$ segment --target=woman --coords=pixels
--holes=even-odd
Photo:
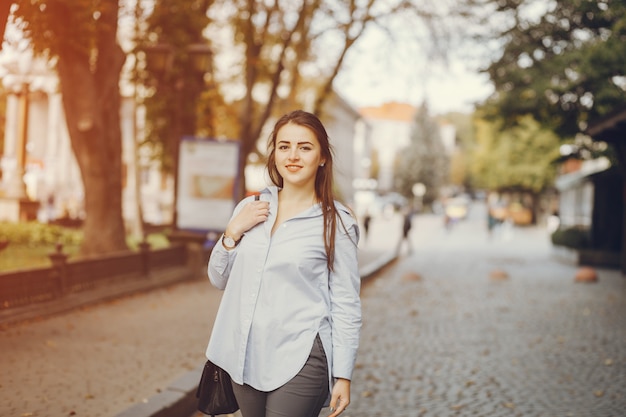
[[[278,120],[269,139],[267,170],[274,185],[262,191],[258,197],[247,197],[237,205],[221,239],[214,247],[208,265],[209,278],[216,288],[225,289],[206,353],[207,358],[230,373],[236,398],[244,417],[317,417],[323,406],[331,406],[331,417],[340,415],[350,403],[350,382],[356,358],[361,324],[360,283],[357,261],[358,225],[347,208],[335,201],[333,194],[333,166],[332,151],[325,128],[315,115],[299,110],[285,115]]]

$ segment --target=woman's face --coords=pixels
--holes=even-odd
[[[279,129],[276,136],[275,151],[275,161],[277,169],[283,180],[283,187],[290,185],[314,187],[316,174],[319,166],[324,162],[321,155],[321,150],[319,142],[313,131],[306,127],[292,123],[288,123]]]

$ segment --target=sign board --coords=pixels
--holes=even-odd
[[[221,141],[209,139],[190,137],[183,137],[180,144],[176,200],[176,228],[203,232],[214,231],[223,231],[229,220],[236,203],[235,198],[235,192],[238,181],[239,143],[235,141]]]

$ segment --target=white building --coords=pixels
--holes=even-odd
[[[58,85],[58,76],[43,59],[35,59],[27,52],[19,54],[3,53],[0,64],[3,70],[2,79],[4,87],[8,90],[4,147],[0,164],[3,173],[0,185],[0,220],[13,221],[33,220],[22,216],[14,209],[16,202],[28,200],[40,204],[36,219],[43,221],[61,217],[80,219],[84,216],[83,208],[84,194],[80,171],[72,150]],[[135,141],[137,129],[135,122],[136,109],[133,97],[122,97],[121,126],[123,149],[123,168],[125,173],[123,193],[124,218],[132,225],[137,217],[135,178],[139,179],[141,186],[144,220],[153,223],[168,223],[171,219],[171,207],[173,200],[172,179],[163,179],[156,164],[144,161],[138,175],[135,175]],[[20,166],[20,152],[25,152],[23,171]]]
[[[335,182],[341,197],[346,203],[353,205],[355,194],[355,184],[360,179],[368,178],[369,172],[363,169],[369,159],[370,137],[370,128],[358,111],[335,92],[325,103],[324,112],[321,119],[325,126],[335,153],[334,165]]]
[[[79,170],[71,150],[67,128],[65,123],[56,74],[50,68],[47,62],[25,53],[8,57],[4,55],[1,63],[4,71],[2,79],[4,88],[9,92],[7,99],[4,147],[0,164],[3,173],[0,185],[0,193],[3,197],[3,205],[0,215],[1,220],[18,220],[19,216],[10,209],[10,201],[27,200],[40,202],[43,209],[52,196],[58,209],[65,209],[68,213],[78,215],[83,196]]]
[[[371,127],[371,134],[372,148],[377,152],[379,167],[378,180],[378,190],[384,192],[392,190],[393,186],[394,164],[397,153],[399,150],[409,145],[411,133],[414,123],[414,119],[417,109],[413,106],[404,103],[390,102],[378,107],[365,107],[358,110]]]

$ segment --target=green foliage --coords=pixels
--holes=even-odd
[[[82,232],[79,230],[65,228],[55,225],[51,225],[35,222],[18,223],[0,222],[0,241],[4,240],[9,242],[9,245],[22,245],[29,246],[48,245],[60,243],[66,245],[78,245],[82,240]]]
[[[15,14],[18,25],[32,41],[33,46],[37,52],[47,52],[52,56],[58,55],[63,48],[70,48],[83,57],[88,58],[103,30],[108,30],[97,23],[101,14],[118,10],[117,2],[103,2],[91,0],[44,0],[42,1],[25,1],[15,2],[18,6]]]
[[[66,228],[56,225],[50,225],[36,222],[16,223],[0,222],[0,243],[8,242],[5,248],[0,251],[0,271],[50,266],[49,254],[55,252],[57,244],[61,244],[63,253],[67,254],[71,258],[79,256],[79,248],[83,238],[83,234],[81,230]],[[159,233],[147,234],[146,239],[152,249],[156,249],[168,247],[170,243],[165,232]],[[140,241],[132,236],[127,236],[128,247],[132,250],[138,250]]]
[[[552,162],[559,156],[560,139],[551,131],[543,127],[528,114],[518,119],[515,127],[503,129],[504,123],[501,119],[493,121],[478,117],[476,121],[476,146],[473,151],[471,169],[475,187],[494,190],[517,189],[537,193],[552,185],[556,174],[556,168]]]
[[[35,222],[17,223],[0,222],[0,242],[4,248],[0,252],[0,271],[50,266],[49,254],[55,252],[57,243],[63,245],[63,252],[71,256],[77,255],[83,236],[82,231],[64,228],[56,225],[49,225]]]
[[[49,255],[56,251],[55,245],[50,244],[33,246],[13,244],[9,244],[4,250],[0,251],[0,272],[45,267],[50,267],[51,263]],[[70,259],[78,253],[78,246],[63,245],[63,253],[68,254]]]
[[[554,245],[563,246],[574,249],[583,249],[589,247],[589,231],[578,227],[572,227],[568,228],[560,228],[554,231],[551,236],[551,240]]]
[[[167,237],[167,233],[151,233],[146,236],[146,240],[150,245],[151,249],[163,248],[167,247],[171,244]],[[135,237],[129,236],[127,238],[127,244],[131,250],[137,250],[139,247],[140,240]]]
[[[505,43],[502,55],[486,69],[497,91],[491,99],[493,115],[501,117],[507,126],[514,126],[520,115],[530,114],[541,123],[553,129],[564,138],[572,137],[585,128],[588,123],[626,104],[624,76],[626,76],[626,3],[621,0],[604,0],[598,1],[576,0],[552,2],[538,18],[523,11],[536,3],[529,0],[492,0],[502,14],[510,15],[512,24],[500,31],[500,37]],[[504,19],[492,19],[500,22]]]
[[[146,108],[146,142],[150,144],[154,159],[160,161],[163,171],[170,172],[174,169],[179,141],[182,135],[195,135],[197,130],[198,110],[197,101],[202,92],[207,89],[202,71],[194,67],[193,58],[189,46],[199,44],[207,44],[207,40],[203,35],[203,31],[210,22],[207,16],[207,9],[212,1],[195,1],[163,0],[155,3],[151,13],[146,20],[145,33],[138,33],[138,50],[145,50],[148,45],[156,44],[167,45],[171,48],[171,67],[157,69],[147,66],[143,69],[139,68],[136,77],[153,93],[143,100]],[[203,106],[204,112],[210,112],[213,106]],[[213,133],[210,128],[205,130],[209,135]],[[204,113],[204,118],[212,119]],[[148,51],[143,55],[152,53]]]

